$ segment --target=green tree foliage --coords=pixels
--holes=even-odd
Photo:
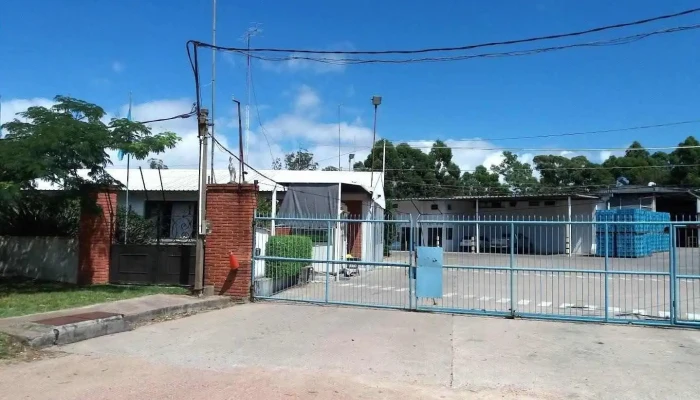
[[[608,170],[615,180],[621,177],[625,178],[633,185],[646,185],[651,182],[659,184],[667,184],[672,182],[670,179],[669,155],[661,152],[650,154],[639,142],[634,141],[622,157],[611,156],[603,162],[602,166]]]
[[[322,171],[339,171],[339,168],[334,166],[327,166],[323,168]]]
[[[678,145],[679,148],[675,150],[670,154],[668,159],[673,166],[669,173],[669,180],[674,183],[685,185],[700,186],[700,157],[700,148],[680,148],[686,146],[700,146],[700,142],[693,137],[691,135]]]
[[[476,196],[491,195],[501,195],[509,193],[508,187],[500,183],[498,173],[492,172],[482,165],[476,167],[473,172],[464,172],[460,180],[460,183],[463,189],[462,191],[464,195]]]
[[[533,158],[534,167],[540,174],[540,191],[555,191],[568,188],[588,191],[595,190],[595,186],[614,184],[615,179],[611,173],[597,164],[591,162],[584,156],[578,156],[570,158],[557,155],[540,155]]]
[[[499,165],[495,165],[491,167],[492,172],[496,173],[504,178],[505,183],[514,194],[525,194],[537,192],[538,181],[533,175],[533,170],[529,163],[524,163],[518,160],[517,155],[505,150],[503,153],[504,160]]]
[[[34,106],[19,114],[19,118],[2,125],[6,135],[0,142],[0,188],[4,189],[5,198],[16,196],[22,189],[33,189],[37,179],[42,179],[62,187],[69,191],[75,191],[87,183],[110,184],[116,183],[104,170],[112,162],[106,151],[121,149],[136,159],[145,159],[150,153],[159,153],[175,146],[180,139],[172,132],[153,134],[150,128],[143,124],[125,119],[113,119],[108,123],[102,122],[107,113],[100,107],[85,101],[59,95],[55,99],[56,104],[50,107]],[[89,179],[79,176],[78,169],[89,169]]]
[[[116,227],[115,232],[115,239],[117,243],[126,244],[148,244],[157,239],[157,232],[155,221],[147,219],[131,210],[129,212],[128,225],[126,219],[126,207],[120,206],[117,210],[115,223]]]
[[[429,161],[432,163],[435,177],[435,181],[440,185],[436,189],[436,196],[445,197],[456,195],[461,193],[460,180],[460,176],[461,172],[459,166],[452,162],[453,155],[452,150],[444,142],[437,140],[433,145],[428,156]]]
[[[76,199],[59,192],[55,195],[45,196],[30,190],[21,194],[17,201],[5,202],[0,202],[0,236],[60,236],[77,237],[80,215],[80,202]]]
[[[164,164],[163,160],[154,158],[152,158],[148,160],[150,169],[168,169],[168,166]]]
[[[305,149],[301,149],[299,150],[285,155],[285,165],[287,170],[316,170],[318,167],[318,163],[313,161],[313,154]]]

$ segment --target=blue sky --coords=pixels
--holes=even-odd
[[[341,103],[342,154],[355,150],[361,158],[371,136],[371,95],[380,94],[385,99],[379,110],[378,135],[394,141],[411,141],[420,146],[439,138],[455,145],[455,158],[464,169],[498,161],[498,151],[468,149],[504,146],[521,148],[623,148],[636,139],[648,146],[672,146],[700,129],[700,124],[612,134],[501,141],[496,138],[627,127],[700,118],[700,53],[697,49],[700,29],[651,38],[623,46],[575,49],[530,56],[424,64],[342,66],[333,68],[307,63],[252,63],[257,103],[251,108],[250,163],[268,169],[271,158],[301,147],[310,149],[323,164],[338,164],[337,109]],[[3,120],[31,104],[50,104],[50,98],[60,93],[97,103],[113,115],[124,115],[129,91],[133,91],[135,119],[151,119],[189,111],[195,87],[184,48],[188,38],[211,42],[211,1],[179,0],[62,1],[28,0],[0,5],[0,91],[3,103]],[[217,43],[222,45],[242,46],[241,36],[255,22],[264,32],[253,40],[254,46],[267,47],[370,50],[452,46],[573,31],[680,11],[697,6],[696,1],[680,0],[665,2],[648,0],[608,1],[421,1],[357,0],[343,3],[318,0],[264,0],[247,2],[218,0]],[[245,60],[239,56],[219,53],[217,60],[217,133],[235,152],[237,140],[231,98],[234,94],[245,102]],[[172,167],[196,167],[195,120],[191,119],[153,127],[174,130],[184,137],[181,146],[161,157]],[[700,13],[672,20],[571,39],[497,49],[510,50],[618,37],[668,27],[700,23]],[[211,53],[203,49],[200,54],[204,84],[210,79]],[[210,86],[202,88],[206,106],[211,102]],[[226,165],[228,158],[217,154],[217,165]],[[258,112],[268,138],[263,138],[257,116]],[[529,160],[534,153],[521,150],[522,159]],[[586,154],[600,162],[600,152]],[[456,142],[452,140],[476,138],[480,141]]]

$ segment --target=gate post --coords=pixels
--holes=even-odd
[[[670,300],[669,308],[670,316],[669,314],[671,324],[676,324],[677,319],[676,300],[677,302],[676,264],[675,250],[676,242],[676,226],[669,222],[669,238],[670,242],[669,253],[669,292]]]
[[[205,251],[205,285],[213,285],[216,293],[222,295],[228,295],[240,300],[248,300],[251,292],[252,274],[253,237],[255,233],[254,226],[254,216],[257,203],[257,184],[207,184],[206,214],[210,229],[210,233],[206,236]],[[231,268],[229,256],[230,251],[238,261],[239,266],[236,270]]]
[[[511,316],[515,318],[515,292],[514,273],[514,269],[513,271],[515,261],[514,258],[515,254],[514,253],[515,245],[514,241],[515,235],[514,236],[515,229],[515,225],[512,221],[510,224],[510,241],[509,245],[510,249],[510,292],[511,300],[510,298],[511,308]]]
[[[90,189],[81,205],[81,212],[79,224],[78,257],[78,273],[77,280],[79,284],[105,284],[109,282],[110,272],[110,254],[114,231],[114,223],[117,205],[117,195],[113,188],[107,188],[98,190]]]

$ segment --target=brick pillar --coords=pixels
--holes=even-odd
[[[78,283],[83,285],[90,284],[105,284],[109,282],[110,253],[113,237],[117,203],[117,194],[115,190],[97,192],[93,191],[87,195],[91,199],[82,206],[79,229],[79,250]]]
[[[354,257],[360,259],[362,258],[362,223],[348,223],[347,241],[348,247],[348,253]],[[362,206],[362,201],[356,200],[351,201],[345,201],[348,211],[350,219],[363,219]]]
[[[251,267],[254,211],[257,205],[257,186],[253,184],[208,184],[207,189],[206,218],[210,223],[211,232],[207,236],[205,248],[205,285],[213,285],[216,293],[229,295],[237,299],[247,300],[250,296],[251,276]],[[239,269],[231,270],[229,260],[229,254],[232,250],[239,263]]]

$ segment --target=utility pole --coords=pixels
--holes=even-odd
[[[247,53],[247,68],[246,73],[247,95],[247,102],[245,108],[246,119],[245,122],[245,155],[249,154],[250,121],[251,86],[252,79],[251,72],[251,57],[250,53],[251,43],[251,38],[262,31],[256,26],[255,26],[248,29],[245,34],[246,44],[248,52]]]
[[[211,101],[211,136],[213,141],[215,137],[215,128],[214,124],[215,118],[215,104],[216,84],[215,86],[216,78],[216,58],[217,50],[212,48],[212,79],[211,84],[212,88]],[[213,0],[212,9],[212,44],[216,47],[216,18],[217,4],[216,0]],[[211,182],[215,184],[214,161],[215,147],[212,142],[211,155]],[[206,164],[205,169],[206,171]]]
[[[382,96],[373,96],[371,100],[374,107],[373,137],[371,152],[371,180],[370,184],[373,189],[374,187],[373,175],[374,169],[374,148],[376,140],[376,133],[377,113],[378,107],[382,101]]]
[[[341,162],[341,108],[342,104],[338,104],[338,154],[339,158],[338,163],[338,169],[342,171]]]
[[[193,294],[197,295],[201,295],[203,290],[204,264],[204,258],[205,238],[207,233],[206,212],[207,162],[208,134],[208,117],[209,113],[207,109],[201,108],[198,117],[198,133],[200,144],[200,154],[199,171],[200,175],[198,192],[199,196],[198,205],[198,226],[196,246],[196,252],[194,286]]]
[[[243,143],[243,139],[241,119],[241,106],[240,102],[233,97],[232,100],[237,106],[238,123],[239,131],[239,175],[238,184],[245,182],[244,176],[245,172],[244,171],[244,164]]]

